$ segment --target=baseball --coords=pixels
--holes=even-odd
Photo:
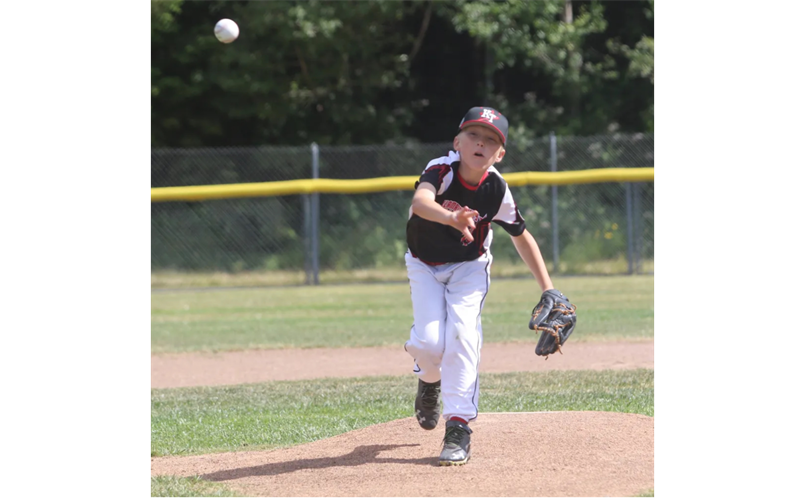
[[[215,24],[214,33],[217,39],[223,43],[230,43],[237,39],[239,35],[239,27],[235,22],[229,19],[221,19]]]

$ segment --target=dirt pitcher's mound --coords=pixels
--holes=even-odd
[[[324,497],[339,496],[362,497],[376,496],[433,497],[523,496],[528,497],[553,496],[613,497],[634,496],[654,488],[654,418],[641,415],[603,412],[545,412],[541,413],[483,413],[472,425],[472,456],[468,464],[458,467],[439,467],[437,460],[443,436],[443,425],[429,432],[419,428],[413,417],[368,427],[330,438],[289,448],[255,452],[238,452],[186,457],[152,457],[152,475],[199,476],[203,479],[224,483],[242,495]]]

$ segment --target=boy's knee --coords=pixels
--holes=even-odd
[[[439,342],[428,339],[424,339],[412,338],[407,344],[407,350],[410,352],[415,352],[421,355],[427,355],[431,357],[438,357],[440,360],[443,353],[443,349]]]
[[[439,335],[417,335],[416,331],[412,330],[411,338],[406,344],[406,350],[416,358],[430,363],[438,366],[441,362],[444,350],[443,342],[440,339]]]
[[[415,325],[412,329],[410,343],[420,350],[424,351],[441,353],[443,350],[443,330],[439,331],[439,326],[431,325],[424,328],[417,328]]]

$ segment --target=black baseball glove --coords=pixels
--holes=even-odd
[[[532,317],[529,323],[529,329],[535,330],[539,335],[535,353],[546,358],[558,350],[561,354],[561,347],[565,342],[572,332],[576,324],[576,306],[570,303],[567,297],[559,291],[554,289],[549,289],[543,293],[539,302],[532,311]]]

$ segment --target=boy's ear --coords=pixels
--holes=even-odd
[[[453,145],[453,149],[456,150],[457,150],[459,141],[459,137],[457,134],[454,138]]]
[[[501,161],[505,155],[506,151],[504,148],[501,148],[496,160],[495,161],[496,163]]]

